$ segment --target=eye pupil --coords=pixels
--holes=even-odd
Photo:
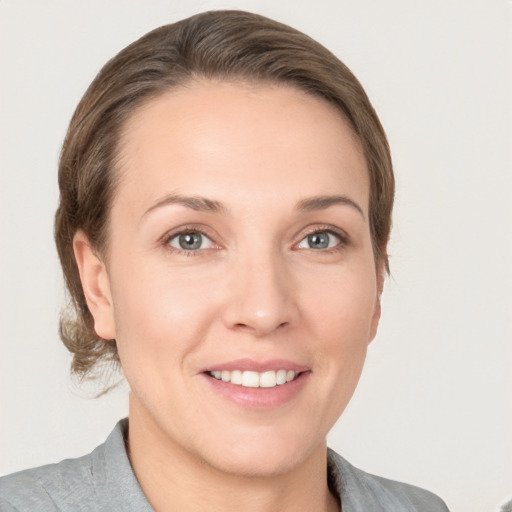
[[[199,233],[184,233],[179,236],[179,244],[182,249],[187,250],[191,250],[200,249],[202,242],[202,235]]]
[[[329,244],[329,235],[325,232],[319,232],[308,235],[308,243],[310,248],[317,249],[321,249],[328,248]]]

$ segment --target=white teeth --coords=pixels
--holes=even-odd
[[[260,387],[267,387],[265,388],[275,387],[277,384],[276,372],[274,371],[272,371],[262,372],[259,378],[259,383]]]
[[[222,371],[218,370],[209,372],[211,376],[218,380],[220,380],[245,387],[258,388],[258,387],[269,388],[284,384],[293,380],[298,374],[292,370],[281,369],[277,371],[267,371],[260,373],[253,371],[245,371],[235,370],[231,371],[223,370]]]
[[[231,372],[231,380],[230,378],[231,383],[238,385],[242,385],[243,383],[243,374],[241,371],[237,370]]]
[[[280,370],[276,372],[276,383],[279,385],[286,383],[286,379],[287,371],[285,370]]]
[[[259,387],[259,376],[258,372],[250,371],[244,371],[242,375],[242,386],[246,387],[250,387],[254,388]]]

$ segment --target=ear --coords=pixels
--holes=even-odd
[[[94,327],[98,336],[106,340],[116,339],[113,303],[109,278],[106,266],[97,253],[92,247],[90,241],[82,231],[78,231],[73,238],[73,248],[75,257],[79,271],[80,279],[88,307],[94,319]]]
[[[375,338],[377,331],[381,315],[381,298],[383,290],[385,274],[385,265],[383,261],[377,264],[376,269],[377,286],[376,293],[374,309],[371,321],[371,325],[369,343]]]

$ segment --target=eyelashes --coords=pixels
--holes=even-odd
[[[343,247],[347,245],[347,237],[340,234],[330,229],[316,229],[308,234],[295,246],[299,249],[310,249],[314,251],[327,251],[337,249],[343,246]]]
[[[194,231],[189,231],[180,233],[174,236],[167,242],[171,247],[188,252],[213,248],[213,243],[208,236],[200,232]]]
[[[160,243],[172,253],[188,256],[198,256],[214,250],[221,250],[223,246],[215,242],[215,237],[202,227],[196,226],[184,226],[164,235]],[[346,248],[350,243],[350,239],[347,233],[341,229],[330,226],[319,226],[317,225],[305,231],[303,230],[298,236],[299,240],[290,246],[293,251],[305,250],[309,252],[327,254],[339,252]]]
[[[213,236],[208,234],[205,229],[195,226],[184,226],[165,234],[161,241],[162,245],[172,253],[188,256],[196,256],[204,253],[205,251],[222,249],[222,247],[213,241]]]

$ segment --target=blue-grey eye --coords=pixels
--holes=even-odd
[[[340,243],[340,237],[331,231],[324,230],[322,231],[317,231],[309,234],[298,244],[298,248],[303,248],[319,250],[332,248],[336,246]]]
[[[212,241],[205,235],[199,232],[185,232],[179,234],[175,236],[170,240],[169,245],[175,248],[187,251],[193,251],[203,249],[209,249],[212,245]]]

